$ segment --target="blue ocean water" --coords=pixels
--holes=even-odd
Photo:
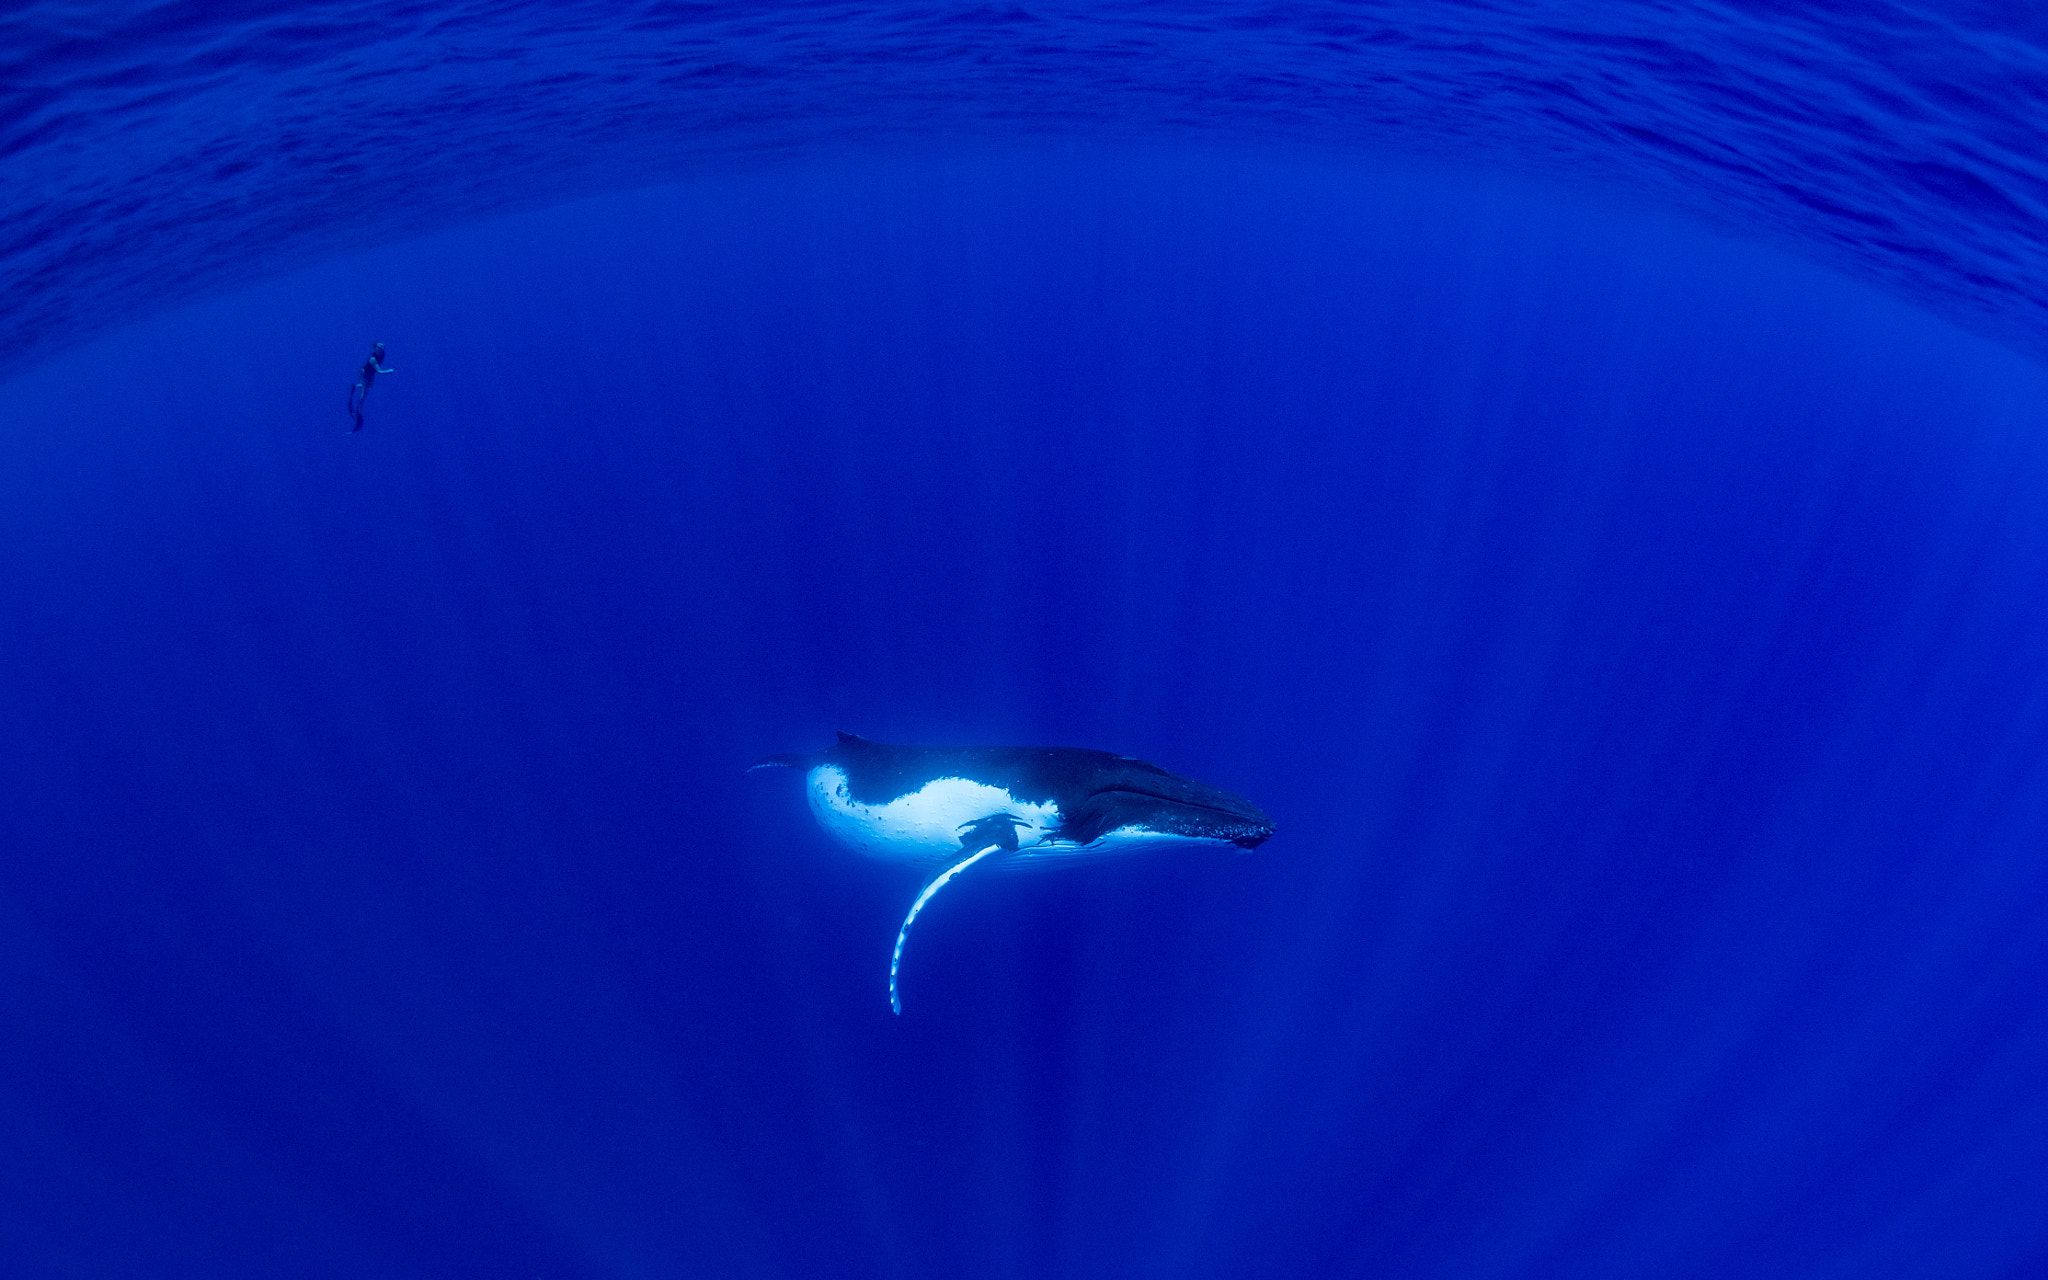
[[[2048,1273],[2048,380],[2040,355],[2039,16],[1989,5],[927,7],[39,5],[0,16],[0,321],[9,347],[0,479],[0,1273],[25,1276],[2028,1277]],[[1253,798],[1280,828],[1257,852],[1142,856],[1030,875],[965,873],[920,919],[899,1019],[885,997],[889,941],[921,878],[833,846],[788,778],[742,772],[760,754],[820,748],[839,729],[897,742],[1075,744],[1130,753]],[[352,434],[343,399],[372,339],[391,363]]]
[[[823,147],[1162,136],[1453,159],[1640,195],[1851,272],[2037,355],[2047,350],[2048,12],[2020,0],[1601,0],[1298,0],[1232,3],[721,4],[647,0],[318,0],[296,4],[21,0],[0,12],[0,156],[11,196],[0,204],[0,370],[141,310],[480,213],[813,153]]]

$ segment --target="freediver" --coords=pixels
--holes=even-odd
[[[386,346],[380,342],[375,342],[359,373],[359,380],[352,388],[349,396],[348,409],[353,419],[352,433],[361,430],[364,424],[362,408],[377,375],[394,373],[396,369],[382,366]]]

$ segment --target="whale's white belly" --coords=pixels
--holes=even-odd
[[[927,861],[960,852],[962,832],[971,824],[999,814],[1017,819],[1015,830],[1020,849],[1049,842],[1062,821],[1054,801],[1021,802],[1004,788],[955,777],[933,779],[920,789],[879,804],[867,804],[852,798],[845,772],[833,764],[812,768],[807,777],[807,795],[820,825],[835,838],[871,858]]]
[[[1108,831],[1086,844],[1048,839],[1032,847],[1020,846],[1019,852],[1005,860],[1004,866],[1018,870],[1056,866],[1079,860],[1115,855],[1183,850],[1233,848],[1230,842],[1219,839],[1156,831],[1134,823]]]

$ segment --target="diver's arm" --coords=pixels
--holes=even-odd
[[[380,366],[376,366],[376,372],[380,374],[389,374],[395,372],[395,368],[388,368]]]

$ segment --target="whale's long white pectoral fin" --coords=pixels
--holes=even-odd
[[[947,868],[926,885],[915,900],[903,922],[896,940],[889,973],[889,992],[892,1012],[900,1016],[901,1010],[898,988],[898,975],[909,931],[918,915],[930,899],[953,878],[976,862],[1004,847],[1001,843],[991,843]]]

